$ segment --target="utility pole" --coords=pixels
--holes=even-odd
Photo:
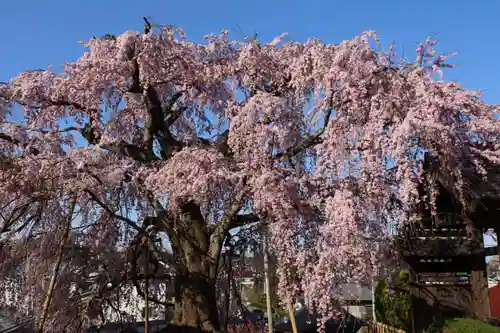
[[[266,302],[268,322],[268,331],[269,333],[273,333],[273,324],[272,315],[270,290],[269,271],[268,257],[267,244],[267,239],[266,230],[264,233],[264,239],[263,245],[264,249],[264,264],[265,284]]]

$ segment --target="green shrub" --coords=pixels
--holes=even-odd
[[[377,285],[374,292],[375,294],[375,312],[377,321],[393,327],[409,331],[411,327],[410,298],[408,283],[409,283],[409,272],[406,270],[402,270],[392,276],[392,282],[387,279],[381,280]]]
[[[467,318],[456,318],[447,321],[444,328],[443,333],[500,333],[500,328],[498,327],[487,324],[478,320],[471,319]]]

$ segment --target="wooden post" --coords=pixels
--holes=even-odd
[[[51,278],[47,292],[45,298],[41,316],[38,327],[38,332],[41,333],[43,332],[45,322],[47,317],[48,311],[57,279],[59,273],[65,246],[68,239],[71,228],[71,224],[74,211],[76,204],[77,198],[78,197],[74,196],[71,202],[66,225],[65,225],[63,233],[61,237],[59,247],[58,249],[56,262],[54,266]]]
[[[498,244],[498,238],[500,234],[500,229],[499,227],[495,227],[494,229],[495,237],[493,237],[494,240],[496,244],[497,250],[497,255],[499,255],[499,258],[500,259],[500,244]],[[500,260],[499,261],[499,265],[500,266],[500,261]],[[500,269],[499,267],[498,268]]]
[[[372,295],[372,322],[375,323],[377,322],[376,317],[376,306],[375,308],[376,302],[375,296],[376,284],[377,286],[376,281],[374,277],[372,280],[371,297]]]
[[[268,320],[268,331],[269,333],[273,333],[273,321],[272,314],[270,289],[269,272],[268,256],[267,249],[267,235],[264,235],[264,243],[263,241],[264,247],[264,266],[265,282],[266,304]]]
[[[146,258],[145,269],[145,316],[144,329],[144,333],[149,333],[149,299],[148,301],[149,295],[149,283],[148,279],[149,271],[149,240],[150,239],[146,238],[144,244],[145,242],[145,254]]]
[[[481,264],[474,268],[471,272],[471,283],[474,313],[479,319],[484,320],[490,316],[490,309],[489,294],[485,259],[483,255]],[[465,218],[467,225],[467,231],[472,239],[473,243],[474,251],[481,249],[484,249],[483,230],[477,229],[469,218]]]
[[[299,156],[297,154],[295,161],[295,175],[297,179],[297,190],[299,197],[300,195],[300,187],[299,180],[301,175],[300,160]],[[288,309],[290,317],[293,333],[297,333],[297,328],[295,318],[294,308],[293,307],[291,301],[288,301]]]
[[[296,324],[294,310],[291,301],[289,301],[288,304],[288,310],[290,318],[292,328],[293,332],[294,333],[298,333]]]

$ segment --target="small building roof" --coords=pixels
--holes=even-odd
[[[348,283],[339,285],[340,293],[344,300],[351,301],[372,301],[373,297],[372,296],[372,288],[369,286],[365,286],[357,284],[346,284]]]

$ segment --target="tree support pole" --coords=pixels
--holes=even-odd
[[[272,312],[270,291],[269,270],[268,256],[267,247],[267,235],[264,235],[264,265],[265,283],[266,303],[268,322],[268,331],[269,333],[273,333],[273,325]]]
[[[292,328],[293,332],[294,333],[298,333],[297,328],[294,311],[291,301],[289,301],[288,304],[288,310],[290,318]]]
[[[76,204],[77,198],[78,197],[74,196],[71,202],[69,211],[68,216],[67,225],[66,223],[65,228],[60,240],[59,248],[58,249],[56,262],[54,266],[51,278],[44,302],[42,312],[39,323],[38,328],[38,332],[41,333],[43,332],[44,327],[47,317],[48,311],[57,279],[59,273],[63,255],[64,253],[64,248],[69,237],[69,233],[71,228],[71,224],[74,211]]]

